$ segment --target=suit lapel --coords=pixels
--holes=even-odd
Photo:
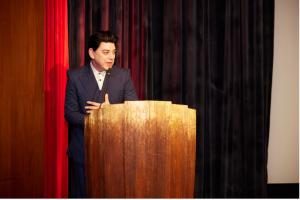
[[[86,91],[87,97],[88,100],[93,101],[99,102],[100,101],[99,94],[99,88],[93,73],[91,68],[90,65],[88,65],[83,68],[85,68],[81,76],[80,75],[80,80],[82,84]]]
[[[100,98],[101,102],[104,102],[105,98],[103,97],[105,97],[105,93],[108,93],[111,79],[112,79],[115,73],[114,67],[113,67],[108,71],[107,71],[103,85],[100,95]]]

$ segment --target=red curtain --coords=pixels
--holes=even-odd
[[[45,0],[44,37],[45,45],[44,43],[45,67],[44,71],[45,81],[44,85],[45,95],[45,128],[44,145],[45,149],[44,162],[44,196],[47,198],[66,198],[68,195],[68,159],[66,153],[68,143],[67,124],[64,119],[64,103],[66,80],[66,71],[69,65],[68,56],[68,33],[67,10],[67,1],[55,0]]]

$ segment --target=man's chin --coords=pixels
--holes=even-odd
[[[104,67],[103,67],[106,71],[112,68],[112,66],[106,66]]]

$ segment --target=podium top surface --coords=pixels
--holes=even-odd
[[[189,109],[189,110],[193,110],[195,111],[197,110],[193,108],[189,108],[187,105],[181,104],[174,104],[170,101],[153,100],[140,100],[138,101],[126,101],[123,103],[115,104],[111,104],[108,106],[113,106],[117,107],[121,105],[143,105],[147,104],[151,105],[158,104],[162,105],[162,104],[178,106],[183,106]],[[107,106],[106,108],[102,108],[104,109],[108,108]]]

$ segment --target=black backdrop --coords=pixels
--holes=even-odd
[[[273,53],[274,9],[274,0],[227,0],[221,1],[211,0],[121,0],[69,0],[69,26],[70,66],[77,67],[88,61],[85,46],[88,35],[95,30],[104,29],[109,29],[117,33],[120,39],[120,54],[118,62],[124,67],[132,69],[133,79],[141,99],[170,100],[174,103],[186,104],[197,109],[197,149],[196,172],[195,197],[209,198],[252,197],[266,197],[267,185],[267,151],[268,145]]]

